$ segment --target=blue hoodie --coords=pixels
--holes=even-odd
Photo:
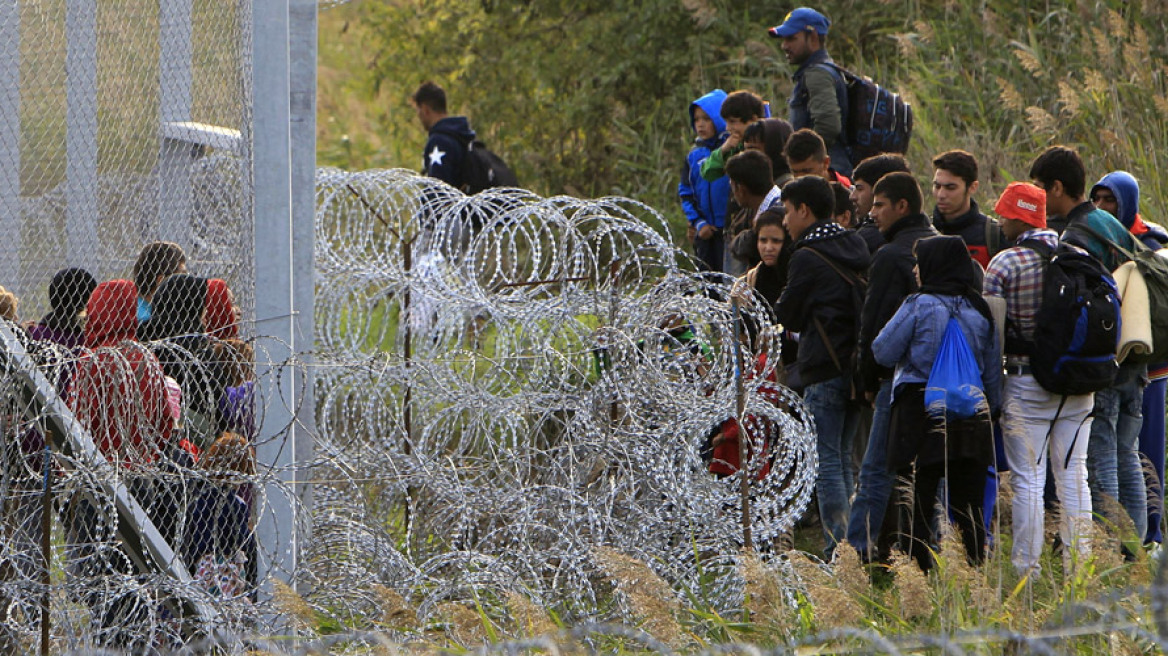
[[[697,231],[709,223],[718,229],[724,228],[730,193],[729,179],[725,175],[709,183],[701,175],[701,165],[714,149],[719,148],[726,139],[726,124],[720,113],[721,106],[727,95],[722,89],[716,89],[694,101],[689,108],[692,129],[694,122],[694,109],[699,106],[713,121],[716,133],[714,138],[705,140],[695,140],[695,145],[688,155],[678,191],[687,220]]]
[[[1092,198],[1098,188],[1107,188],[1114,194],[1118,205],[1116,218],[1145,245],[1154,250],[1158,250],[1168,245],[1168,233],[1161,226],[1143,221],[1139,215],[1139,182],[1130,174],[1125,171],[1115,171],[1106,175],[1091,188]]]
[[[1133,227],[1138,210],[1139,188],[1137,180],[1130,174],[1124,171],[1114,171],[1106,175],[1091,188],[1091,197],[1098,188],[1107,188],[1114,194],[1118,203],[1118,210],[1116,218],[1129,230]]]

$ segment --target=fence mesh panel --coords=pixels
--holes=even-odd
[[[0,5],[0,272],[0,314],[11,337],[0,373],[3,520],[0,531],[0,651],[23,654],[39,648],[41,627],[47,625],[54,650],[100,645],[136,650],[173,648],[197,636],[240,631],[254,606],[259,555],[252,528],[263,507],[252,445],[262,413],[256,394],[254,335],[254,259],[250,70],[252,7],[248,0],[43,0]]]

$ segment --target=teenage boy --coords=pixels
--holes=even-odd
[[[1004,352],[1006,363],[1001,423],[1006,454],[1010,465],[1013,494],[1013,532],[1012,563],[1020,573],[1037,576],[1043,543],[1044,493],[1048,464],[1054,478],[1061,511],[1060,533],[1062,542],[1085,558],[1089,549],[1087,538],[1091,519],[1091,498],[1087,483],[1086,456],[1093,404],[1093,394],[1063,396],[1052,394],[1039,385],[1030,371],[1028,352],[1034,336],[1035,320],[1041,301],[1046,268],[1039,253],[1023,245],[1004,249],[990,261],[983,284],[983,294],[1004,299],[1006,307]],[[1047,228],[1046,192],[1039,186],[1016,182],[1008,186],[994,206],[1005,236],[1010,243],[1041,242],[1053,250],[1058,244],[1058,234]]]
[[[445,91],[433,81],[427,81],[420,86],[412,97],[417,117],[429,134],[423,153],[423,175],[441,179],[457,189],[463,187],[462,165],[468,146],[475,140],[475,133],[470,127],[468,119],[463,116],[448,116],[447,111],[447,100]]]
[[[805,128],[794,131],[789,138],[784,149],[784,154],[792,173],[795,178],[810,175],[820,176],[829,182],[838,182],[850,189],[852,185],[849,178],[841,174],[832,167],[833,160],[829,155],[822,138],[812,130]]]
[[[860,237],[833,221],[833,194],[827,181],[816,175],[792,180],[783,190],[783,204],[786,211],[785,226],[794,246],[789,262],[787,284],[776,306],[777,319],[788,329],[801,335],[797,363],[800,378],[806,386],[804,400],[816,423],[819,467],[816,490],[825,536],[825,553],[830,558],[836,546],[846,535],[852,483],[852,471],[849,445],[859,413],[853,398],[851,364],[856,347],[857,303],[859,279],[869,264],[868,250]]]
[[[1105,496],[1117,500],[1131,518],[1141,543],[1147,532],[1148,491],[1145,482],[1138,448],[1140,431],[1143,421],[1142,408],[1148,369],[1146,364],[1123,361],[1120,366],[1112,387],[1095,393],[1094,420],[1092,424],[1087,463],[1093,506],[1100,517],[1107,506],[1102,502]],[[1130,233],[1138,220],[1139,187],[1134,177],[1122,170],[1105,175],[1091,190],[1091,200],[1097,208],[1115,216]],[[1115,525],[1118,518],[1107,517]]]
[[[762,152],[755,150],[746,150],[730,158],[725,165],[726,174],[730,181],[730,191],[733,198],[741,209],[733,219],[734,241],[726,262],[726,272],[735,276],[741,275],[758,263],[759,254],[755,245],[756,233],[752,230],[760,216],[769,212],[782,214],[780,187],[774,184],[770,159]]]
[[[1084,165],[1077,152],[1064,146],[1051,146],[1036,158],[1030,169],[1029,176],[1035,184],[1046,192],[1047,224],[1062,236],[1062,240],[1086,250],[1103,264],[1110,272],[1128,259],[1113,246],[1118,245],[1132,252],[1137,248],[1135,237],[1112,215],[1098,208],[1085,197],[1086,175]]]
[[[882,177],[874,186],[870,213],[885,242],[873,255],[869,272],[869,285],[861,317],[859,338],[861,378],[865,395],[875,403],[867,447],[861,467],[859,487],[849,522],[848,540],[867,561],[878,557],[875,541],[880,533],[893,482],[888,467],[887,450],[893,371],[877,364],[871,350],[871,343],[897,311],[903,300],[919,288],[914,272],[915,260],[913,252],[917,240],[938,234],[922,211],[923,194],[915,178],[908,172],[893,172]]]
[[[1154,363],[1147,366],[1147,382],[1140,407],[1133,407],[1125,400],[1120,401],[1120,422],[1117,426],[1117,434],[1130,429],[1129,422],[1135,419],[1137,409],[1143,417],[1139,422],[1138,452],[1152,463],[1156,476],[1146,475],[1147,499],[1160,499],[1160,503],[1147,503],[1147,518],[1145,542],[1158,544],[1163,541],[1160,524],[1162,514],[1165,468],[1165,397],[1168,386],[1168,363]],[[1139,185],[1134,177],[1122,170],[1106,174],[1091,190],[1090,197],[1097,207],[1113,215],[1148,248],[1158,251],[1168,246],[1168,232],[1160,226],[1143,220],[1139,212]],[[1119,493],[1121,500],[1124,496],[1123,475],[1121,471]],[[1122,366],[1117,381],[1125,374]]]
[[[984,269],[992,258],[1002,247],[1001,232],[997,222],[980,212],[977,202],[973,198],[979,187],[977,159],[971,154],[963,150],[950,150],[935,157],[932,162],[934,169],[932,192],[936,204],[932,216],[934,226],[941,234],[958,236],[963,239],[971,255]]]
[[[752,92],[740,90],[729,94],[722,103],[719,113],[725,122],[725,126],[728,136],[719,148],[713,149],[708,158],[702,163],[701,170],[702,177],[708,181],[713,181],[723,176],[725,163],[729,158],[743,150],[744,133],[748,126],[765,117],[767,108],[761,98]]]
[[[864,159],[854,170],[852,180],[853,184],[850,195],[855,207],[856,223],[856,231],[865,241],[873,254],[885,243],[883,236],[870,215],[874,186],[885,175],[895,172],[910,172],[909,164],[902,154],[886,153]]]
[[[810,128],[819,134],[825,143],[837,170],[846,176],[851,176],[852,166],[845,141],[847,91],[842,78],[826,49],[826,43],[830,22],[822,13],[810,8],[800,7],[789,13],[782,24],[768,30],[771,36],[782,40],[782,49],[789,64],[797,67],[793,77],[794,85],[789,103],[789,120],[794,130]]]
[[[1113,271],[1128,258],[1114,246],[1120,246],[1130,252],[1138,247],[1135,238],[1116,218],[1086,199],[1086,175],[1085,168],[1077,152],[1064,146],[1052,146],[1038,156],[1030,168],[1030,178],[1046,191],[1048,222],[1055,222],[1063,227],[1061,240],[1084,249],[1101,262],[1108,271]],[[1102,514],[1101,496],[1120,490],[1126,491],[1127,507],[1138,530],[1146,521],[1146,505],[1140,505],[1132,491],[1131,454],[1125,453],[1124,458],[1117,458],[1118,439],[1116,433],[1119,422],[1119,399],[1128,397],[1133,393],[1132,386],[1139,385],[1140,375],[1133,366],[1121,367],[1113,386],[1095,394],[1086,467],[1088,471],[1094,507]],[[1124,437],[1124,450],[1129,448]],[[1117,492],[1113,497],[1122,502]],[[1135,519],[1139,513],[1145,517]],[[1121,485],[1120,476],[1126,482]]]
[[[719,88],[691,102],[689,113],[695,136],[694,146],[687,156],[678,190],[683,209],[691,229],[695,256],[706,269],[718,272],[724,271],[723,260],[725,248],[724,233],[729,193],[729,182],[724,176],[712,181],[705,180],[701,175],[701,164],[713,150],[719,148],[725,138],[726,125],[719,112],[727,94]]]

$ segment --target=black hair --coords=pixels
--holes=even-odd
[[[833,215],[838,215],[846,211],[854,215],[855,211],[855,207],[850,198],[850,191],[838,181],[832,181],[829,184],[833,192],[834,198],[834,206]]]
[[[764,144],[764,151],[771,161],[772,173],[776,180],[791,173],[789,165],[783,152],[786,143],[792,132],[792,128],[789,122],[784,119],[776,118],[768,118],[749,124],[743,134],[743,142],[760,141]]]
[[[743,186],[753,194],[761,196],[765,196],[773,186],[773,177],[770,159],[764,153],[753,150],[746,150],[731,157],[725,164],[725,172],[731,181]]]
[[[721,105],[720,114],[723,119],[736,118],[744,122],[751,121],[765,116],[765,106],[761,98],[752,92],[743,90],[731,92],[725,99]]]
[[[894,205],[902,200],[907,201],[910,215],[920,214],[923,202],[923,195],[919,184],[912,174],[905,172],[893,172],[882,177],[873,188],[873,194],[884,196]]]
[[[413,101],[416,105],[426,105],[432,110],[439,113],[446,113],[447,109],[447,103],[446,94],[442,87],[431,81],[423,82],[411,97]]]
[[[785,236],[787,235],[786,228],[783,226],[784,216],[782,212],[772,212],[768,211],[761,214],[755,219],[753,226],[755,233],[760,232],[763,227],[771,226],[778,227],[782,230]]]
[[[968,187],[978,180],[979,174],[978,162],[972,154],[963,150],[955,149],[940,154],[931,161],[934,169],[944,170],[963,179]]]
[[[793,180],[783,188],[783,200],[796,207],[806,205],[817,220],[829,220],[833,218],[834,206],[834,195],[828,182],[820,176],[804,176]]]
[[[787,141],[784,152],[788,162],[802,162],[809,159],[823,160],[827,155],[826,146],[821,136],[809,128],[804,128],[794,132]]]
[[[852,179],[862,181],[872,186],[887,174],[894,172],[910,172],[909,163],[903,155],[894,153],[883,153],[863,159],[854,169]]]
[[[1039,181],[1044,189],[1048,189],[1056,181],[1061,182],[1065,194],[1072,198],[1080,198],[1084,194],[1086,182],[1086,174],[1084,165],[1078,153],[1070,148],[1059,145],[1050,147],[1037,157],[1030,167],[1029,178]]]

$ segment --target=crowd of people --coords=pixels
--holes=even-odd
[[[256,432],[254,354],[251,345],[240,337],[239,312],[226,281],[190,275],[182,248],[171,242],[152,242],[142,249],[133,268],[133,278],[99,282],[87,270],[71,267],[55,273],[48,286],[49,312],[38,321],[20,322],[17,297],[0,288],[0,312],[45,371],[94,444],[147,513],[158,532],[183,559],[192,577],[213,593],[237,597],[254,589],[257,563],[252,528],[253,489],[248,478],[255,473],[253,440]],[[122,544],[109,542],[118,521],[103,510],[102,490],[73,496],[56,509],[63,521],[73,574],[85,577],[135,575]],[[23,458],[6,458],[8,480],[26,493],[7,500],[7,512],[31,519],[38,515],[45,438],[30,424],[4,422],[18,431]],[[112,629],[152,612],[150,603],[129,592],[123,595],[91,594],[88,598],[103,629]],[[28,546],[29,555],[38,553],[40,521],[26,521],[5,538]],[[21,569],[29,576],[38,563],[31,556]],[[50,467],[64,475],[58,461]]]
[[[981,178],[976,156],[954,149],[932,158],[931,185],[934,209],[926,215],[924,192],[902,153],[883,153],[852,162],[847,136],[846,87],[826,48],[830,20],[814,9],[798,8],[771,31],[795,71],[788,119],[770,118],[767,104],[753,92],[712,90],[688,107],[695,143],[683,166],[679,192],[696,258],[704,269],[736,276],[770,304],[783,331],[781,378],[801,395],[816,424],[819,472],[815,490],[827,557],[846,541],[867,562],[885,560],[894,547],[909,553],[928,571],[938,539],[937,503],[946,508],[973,564],[984,560],[1001,472],[1012,472],[1012,562],[1023,575],[1039,573],[1045,511],[1057,506],[1060,528],[1056,546],[1068,559],[1088,554],[1091,519],[1116,526],[1126,525],[1114,512],[1126,513],[1136,532],[1123,548],[1129,558],[1143,544],[1160,545],[1165,455],[1165,394],[1168,365],[1118,348],[1118,320],[1150,323],[1148,304],[1122,298],[1112,274],[1143,251],[1168,247],[1168,232],[1139,215],[1139,181],[1125,171],[1104,172],[1090,188],[1084,163],[1075,149],[1053,145],[1034,160],[1025,178],[1004,188],[988,217],[976,201]],[[930,406],[930,393],[956,356],[949,354],[960,341],[972,369],[979,410],[964,417]],[[710,470],[724,476],[738,470],[737,448],[722,441],[721,453],[733,453],[732,462],[715,457]],[[1058,333],[1079,326],[1068,347]]]

